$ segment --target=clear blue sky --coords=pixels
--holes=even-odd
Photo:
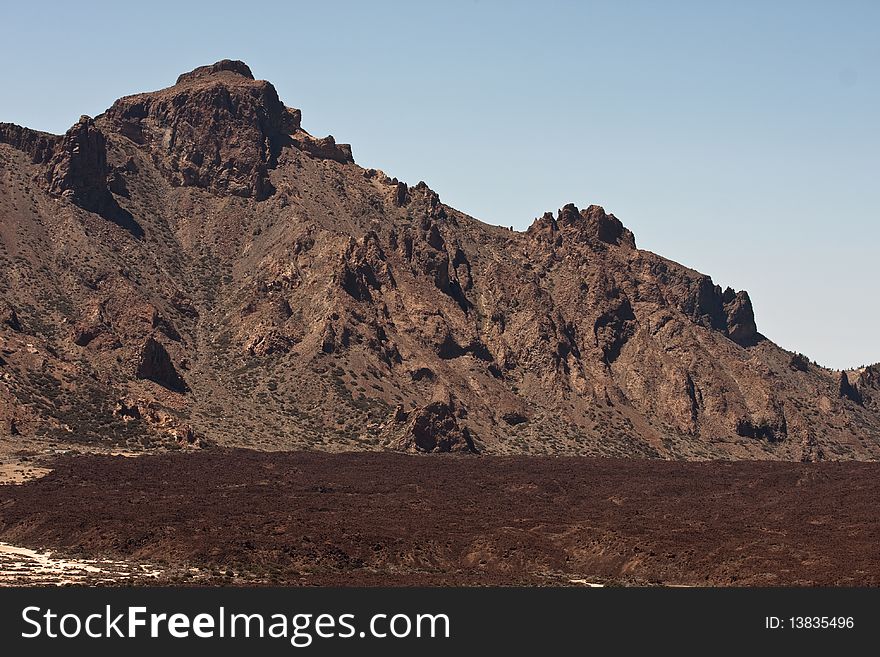
[[[82,114],[98,115],[120,95],[167,86],[183,71],[224,58],[244,59],[258,77],[274,82],[283,101],[302,110],[305,129],[352,143],[356,160],[413,183],[423,179],[449,203],[486,221],[525,229],[534,217],[569,202],[601,204],[634,230],[639,245],[712,275],[716,282],[751,291],[760,331],[777,342],[835,368],[880,361],[880,305],[877,294],[880,226],[880,2],[454,2],[117,2],[4,2],[0,39],[0,119],[61,133]]]

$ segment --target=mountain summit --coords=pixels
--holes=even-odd
[[[269,449],[400,450],[640,456],[671,458],[872,459],[880,457],[880,366],[857,372],[831,372],[777,346],[759,333],[748,293],[719,287],[711,278],[637,247],[634,236],[618,219],[596,204],[581,210],[570,203],[537,219],[525,233],[487,225],[448,206],[424,183],[412,185],[354,163],[350,146],[304,131],[299,110],[284,106],[270,82],[256,80],[245,63],[227,60],[183,74],[167,89],[120,98],[100,117],[83,117],[63,136],[0,123],[0,431],[16,439],[131,449],[223,444]]]

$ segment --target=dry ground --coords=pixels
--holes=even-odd
[[[93,455],[57,456],[48,475],[21,485],[0,486],[0,542],[54,551],[71,559],[114,559],[162,570],[161,582],[280,583],[310,585],[558,585],[577,580],[610,584],[727,585],[880,585],[880,520],[875,509],[880,486],[880,464],[845,462],[836,463],[724,462],[692,463],[648,460],[524,457],[423,457],[386,453],[265,453],[243,450],[214,450],[130,458]]]

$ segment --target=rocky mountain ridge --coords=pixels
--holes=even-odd
[[[773,344],[759,333],[748,293],[717,286],[711,278],[637,247],[634,236],[614,215],[595,205],[581,210],[571,204],[539,218],[523,233],[485,224],[446,205],[424,182],[413,186],[353,162],[351,146],[305,132],[300,111],[283,105],[271,83],[256,80],[245,63],[225,60],[182,75],[167,89],[121,98],[98,118],[83,117],[62,137],[0,123],[0,431],[61,444],[97,444],[132,450],[218,443],[267,449],[366,449],[643,456],[669,458],[876,459],[880,454],[880,364],[853,375],[828,371]]]

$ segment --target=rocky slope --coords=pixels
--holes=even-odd
[[[256,80],[243,62],[224,61],[183,74],[170,88],[120,99],[100,117],[84,117],[62,137],[0,123],[0,429],[8,441],[37,437],[56,444],[91,443],[129,449],[218,443],[267,449],[391,449],[501,453],[558,453],[676,458],[874,459],[880,456],[880,365],[855,373],[831,372],[777,346],[759,334],[747,292],[720,288],[709,277],[636,247],[632,233],[598,205],[580,210],[571,204],[537,219],[525,233],[485,224],[444,204],[424,182],[413,186],[354,163],[351,147],[303,131],[300,111],[284,106],[271,83]]]

